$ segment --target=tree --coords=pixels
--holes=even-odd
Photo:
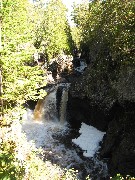
[[[74,6],[73,18],[76,24],[76,26],[79,30],[77,31],[80,32],[80,44],[81,48],[85,47],[86,50],[87,48],[92,57],[90,58],[96,60],[97,58],[101,60],[105,59],[109,55],[113,61],[116,61],[118,65],[125,64],[133,64],[134,62],[133,51],[134,53],[134,2],[131,0],[127,0],[123,1],[119,0],[107,0],[105,1],[96,0],[89,2],[89,4],[84,3],[78,6]]]
[[[2,39],[3,49],[1,52],[1,60],[0,64],[2,65],[3,79],[3,88],[4,90],[3,95],[4,103],[5,107],[9,107],[12,105],[21,104],[30,99],[36,99],[40,96],[40,92],[38,92],[38,89],[46,84],[45,81],[44,72],[37,66],[33,67],[29,66],[29,62],[33,61],[32,55],[35,50],[32,45],[33,37],[32,28],[34,28],[34,21],[32,21],[31,15],[34,11],[33,7],[29,3],[27,0],[19,1],[21,0],[10,1],[12,0],[3,0],[2,19]]]
[[[0,11],[0,51],[2,47],[2,42],[1,37],[2,39],[2,32],[1,34],[2,28],[2,16]],[[2,12],[2,0],[0,0],[0,9]]]
[[[69,38],[71,42],[72,41],[71,38],[68,37],[71,36],[71,35],[69,31],[69,27],[66,16],[66,12],[67,10],[65,6],[62,2],[61,0],[50,0],[44,9],[44,16],[36,32],[37,34],[35,42],[38,48],[42,46],[50,58],[62,52],[70,52],[70,45],[73,44],[69,42]]]

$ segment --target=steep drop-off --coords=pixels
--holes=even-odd
[[[108,66],[107,68],[103,66],[93,64],[89,64],[88,68],[86,70],[82,76],[72,78],[69,92],[68,107],[68,119],[73,127],[80,127],[81,122],[84,122],[106,132],[100,153],[102,157],[110,159],[108,164],[110,175],[115,175],[116,173],[120,173],[124,175],[130,174],[131,176],[135,176],[135,140],[134,142],[135,136],[135,67],[121,66],[116,72],[112,67],[111,71],[108,71]]]

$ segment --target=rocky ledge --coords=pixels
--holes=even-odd
[[[83,75],[69,79],[71,82],[69,93],[68,108],[68,119],[72,126],[78,128],[82,122],[92,125],[101,130],[107,132],[104,138],[100,155],[104,158],[109,158],[108,166],[110,175],[114,176],[116,173],[120,173],[123,175],[128,175],[135,176],[135,113],[135,67],[130,67],[124,68],[123,66],[117,74],[113,73],[109,74],[105,71],[100,71],[93,66],[89,65],[89,66]]]

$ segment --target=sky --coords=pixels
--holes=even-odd
[[[62,0],[64,4],[65,4],[68,9],[68,14],[67,12],[68,18],[68,20],[71,26],[73,25],[73,22],[71,20],[70,15],[72,11],[72,6],[74,2],[77,4],[79,4],[83,1],[81,0]]]
[[[63,0],[63,2],[67,7],[69,10],[70,12],[73,2],[79,3],[78,4],[82,2],[82,0]]]
[[[62,0],[63,2],[71,13],[73,2],[75,2],[77,4],[81,3],[83,0]],[[33,2],[33,0],[28,0],[31,2]],[[43,1],[47,1],[49,0],[45,0]]]
[[[62,0],[65,5],[66,5],[69,10],[70,10],[73,3],[74,2],[78,4],[82,2],[84,0]],[[28,0],[31,2],[33,2],[33,0]],[[45,0],[43,1],[47,1],[49,0]]]
[[[75,1],[76,4],[80,4],[83,0],[62,0],[63,2],[66,6],[68,10],[68,13],[67,14],[70,25],[72,25],[72,24],[71,20],[70,15],[72,11],[72,6]],[[31,3],[33,0],[30,0]],[[43,1],[47,1],[49,0],[45,0]]]

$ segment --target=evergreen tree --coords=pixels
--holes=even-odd
[[[40,24],[39,28],[37,30],[37,34],[35,44],[37,47],[38,48],[42,46],[44,50],[45,51],[46,51],[49,57],[50,58],[62,52],[70,52],[71,45],[72,43],[71,34],[69,30],[69,25],[67,21],[66,14],[67,10],[65,6],[62,2],[61,0],[50,0],[47,4],[44,10],[44,16],[41,23]]]
[[[96,57],[90,57],[93,59],[103,59],[100,57],[104,54],[109,53],[112,59],[118,63],[116,64],[133,64],[134,62],[134,10],[135,6],[134,1],[130,0],[123,1],[119,0],[109,0],[103,1],[97,0],[93,0],[93,1],[79,5],[74,7],[73,18],[78,29],[80,40],[79,38],[81,48],[86,49],[92,54]]]
[[[15,104],[21,104],[30,99],[34,99],[38,98],[37,89],[44,85],[44,77],[42,76],[43,72],[37,66],[33,67],[27,65],[33,61],[32,55],[35,50],[32,44],[32,37],[33,39],[32,29],[34,26],[34,21],[32,21],[31,15],[34,11],[33,7],[29,3],[27,0],[13,0],[15,1],[7,0],[3,0],[2,17],[2,41],[3,49],[1,52],[1,61],[0,63],[2,67],[3,79],[3,87],[4,91],[3,94],[4,104],[6,107]]]

